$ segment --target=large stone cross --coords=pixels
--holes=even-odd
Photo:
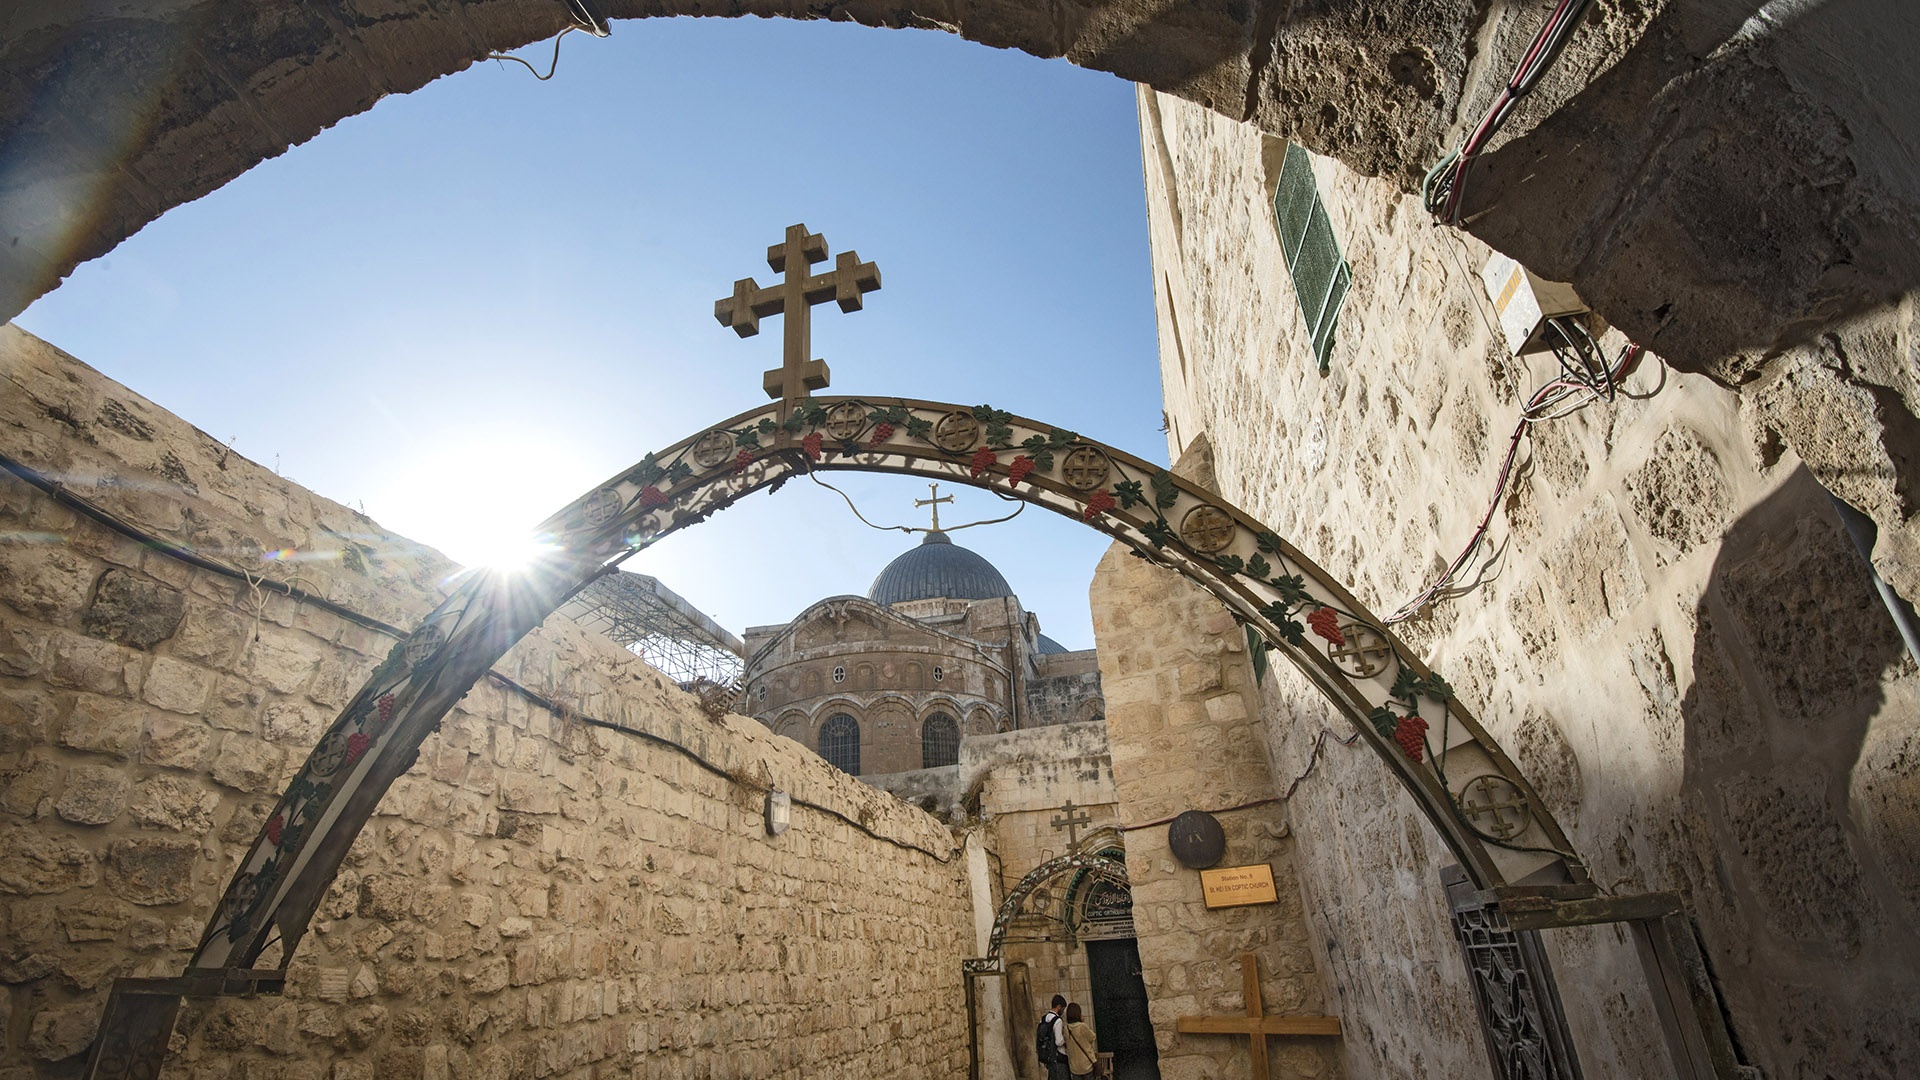
[[[851,249],[838,255],[834,269],[817,275],[809,272],[812,265],[826,260],[828,250],[822,235],[810,233],[802,223],[787,228],[784,242],[768,247],[767,262],[775,272],[784,274],[784,280],[763,288],[752,277],[736,280],[733,294],[715,302],[715,318],[743,338],[758,334],[760,317],[779,314],[785,318],[782,367],[764,373],[763,386],[771,398],[792,400],[828,386],[830,372],[824,361],[810,357],[810,307],[833,299],[845,313],[861,309],[863,293],[881,288],[880,274],[873,263],[862,263]]]
[[[1267,1040],[1268,1036],[1341,1035],[1341,1026],[1338,1017],[1322,1016],[1268,1016],[1264,1014],[1256,953],[1242,953],[1243,992],[1246,1009],[1245,1017],[1223,1016],[1179,1017],[1175,1025],[1179,1032],[1194,1034],[1235,1034],[1251,1036],[1251,1075],[1257,1080],[1268,1080],[1270,1073]]]

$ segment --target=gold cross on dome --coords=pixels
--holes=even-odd
[[[951,495],[942,497],[938,495],[938,483],[934,482],[929,484],[931,498],[923,500],[918,499],[914,500],[915,507],[930,506],[932,511],[932,522],[931,531],[940,532],[940,524],[938,518],[938,506],[943,503],[952,504],[956,500]]]
[[[835,300],[844,313],[861,310],[863,294],[881,288],[880,273],[872,263],[862,263],[854,251],[841,252],[833,270],[816,275],[809,272],[812,265],[826,260],[829,251],[822,235],[810,233],[802,223],[788,226],[784,242],[768,247],[767,262],[775,272],[784,274],[784,280],[763,288],[752,277],[736,280],[733,295],[715,301],[715,319],[744,338],[758,334],[760,318],[776,314],[785,317],[782,367],[764,373],[763,385],[770,398],[792,400],[828,386],[830,371],[823,360],[810,358],[810,308],[815,304]]]

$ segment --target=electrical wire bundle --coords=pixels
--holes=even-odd
[[[1550,347],[1560,364],[1561,374],[1539,387],[1526,401],[1509,442],[1492,498],[1469,541],[1443,574],[1383,620],[1389,625],[1406,621],[1437,603],[1470,591],[1477,582],[1462,584],[1463,575],[1485,546],[1490,523],[1508,489],[1522,440],[1535,424],[1563,418],[1597,401],[1613,402],[1622,379],[1638,364],[1643,348],[1629,342],[1610,367],[1590,333],[1576,318],[1558,317],[1547,321],[1547,332],[1558,338]]]
[[[1591,0],[1560,0],[1549,19],[1531,45],[1505,88],[1466,140],[1432,168],[1423,181],[1423,199],[1427,209],[1441,224],[1458,225],[1466,175],[1473,161],[1517,108],[1519,101],[1531,93],[1560,56]]]

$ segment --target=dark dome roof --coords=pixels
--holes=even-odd
[[[869,589],[869,599],[887,605],[932,598],[977,599],[1014,596],[1013,591],[999,572],[982,556],[955,544],[942,532],[934,531],[927,534],[921,544],[898,556],[879,573]]]
[[[1071,651],[1045,634],[1040,634],[1038,638],[1038,652],[1044,655],[1065,653]]]

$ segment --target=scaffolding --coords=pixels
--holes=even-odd
[[[585,628],[603,634],[634,653],[683,686],[693,684],[733,686],[743,671],[743,642],[651,576],[617,570],[588,584],[559,610]]]

